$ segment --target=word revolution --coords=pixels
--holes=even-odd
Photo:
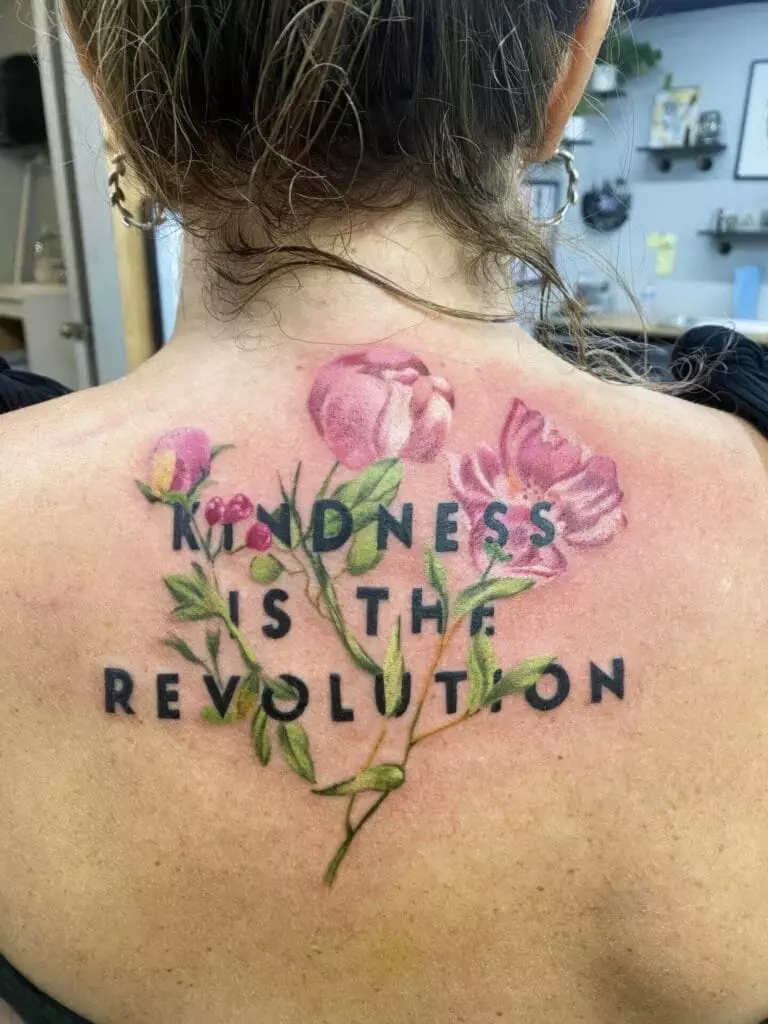
[[[280,678],[296,693],[296,702],[277,702],[269,687],[264,690],[261,703],[267,716],[276,721],[293,723],[303,715],[310,703],[310,689],[303,679],[291,674],[281,674]],[[553,662],[541,677],[541,681],[552,680],[554,691],[544,696],[538,683],[523,693],[529,706],[539,712],[552,711],[566,701],[571,689],[571,681],[565,668]],[[104,670],[105,711],[111,714],[122,712],[133,716],[134,676],[124,669],[111,667]],[[592,704],[602,703],[604,689],[620,699],[624,699],[624,660],[614,657],[610,674],[591,661],[589,667],[590,700]],[[178,673],[159,673],[156,677],[156,709],[158,719],[181,719],[178,690],[180,678]],[[464,670],[443,670],[435,673],[434,684],[444,687],[446,716],[459,714],[459,687],[467,681],[468,673]],[[240,675],[232,675],[222,690],[212,676],[204,675],[203,682],[220,717],[226,721],[235,694],[241,682]],[[354,721],[355,711],[344,702],[341,674],[331,673],[329,677],[329,707],[331,721],[340,723]],[[399,706],[393,718],[403,716],[411,704],[411,675],[407,671],[402,678]],[[377,676],[374,683],[374,701],[379,714],[386,715],[386,707],[383,676]],[[497,701],[490,709],[494,714],[502,710],[502,701]]]

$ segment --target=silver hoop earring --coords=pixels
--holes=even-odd
[[[126,228],[136,228],[145,232],[151,232],[158,226],[164,223],[165,218],[153,202],[150,206],[149,218],[145,220],[137,219],[125,205],[126,196],[121,186],[120,179],[126,175],[126,162],[124,154],[119,153],[111,161],[115,169],[110,175],[108,181],[111,190],[110,195],[111,206],[117,209],[121,217],[122,222]]]
[[[578,203],[579,199],[578,187],[580,175],[575,165],[573,153],[562,147],[557,150],[555,157],[563,161],[567,176],[567,183],[566,200],[563,206],[550,217],[535,221],[539,227],[553,227],[561,224],[570,208]]]

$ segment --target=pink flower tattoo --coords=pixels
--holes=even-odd
[[[451,385],[443,378],[430,375],[427,366],[415,355],[401,350],[369,349],[352,352],[327,363],[316,378],[308,400],[308,410],[315,426],[339,462],[349,469],[359,470],[383,458],[398,458],[408,462],[432,462],[444,446],[453,417],[454,395]]]
[[[486,568],[493,555],[488,549],[487,541],[497,541],[508,561],[500,561],[499,568],[503,575],[531,576],[544,580],[557,577],[567,568],[566,550],[597,547],[609,542],[626,523],[615,461],[605,456],[595,455],[576,438],[563,435],[548,417],[515,399],[501,432],[498,450],[482,444],[473,453],[451,458],[450,476],[451,488],[468,519],[472,558],[479,569]]]
[[[196,428],[177,428],[163,435],[156,443],[150,455],[148,486],[153,495],[158,498],[169,492],[188,492],[199,480],[210,472],[212,453],[212,445],[206,433]]]

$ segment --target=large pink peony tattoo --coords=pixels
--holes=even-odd
[[[497,450],[481,444],[474,453],[451,459],[451,485],[470,522],[472,556],[479,570],[486,568],[490,556],[485,542],[490,528],[496,531],[499,544],[505,551],[502,571],[507,575],[528,575],[551,580],[566,570],[566,549],[595,547],[609,542],[626,523],[615,463],[609,458],[592,454],[578,439],[564,436],[547,416],[529,409],[519,398],[514,400],[502,430]],[[530,524],[537,521],[546,524],[544,534],[530,532]]]
[[[495,601],[508,601],[564,574],[571,556],[611,542],[626,523],[616,464],[560,429],[552,419],[513,397],[502,411],[499,441],[460,455],[445,453],[456,405],[453,388],[411,352],[380,348],[354,351],[328,363],[317,376],[307,401],[308,418],[335,457],[317,493],[306,495],[299,461],[289,479],[278,475],[274,494],[257,504],[252,493],[212,494],[212,466],[234,446],[213,444],[204,430],[187,426],[167,432],[152,446],[145,480],[137,483],[148,502],[172,509],[175,546],[200,552],[188,572],[169,573],[163,580],[175,603],[170,616],[188,635],[170,634],[164,642],[201,671],[212,704],[202,714],[210,724],[248,723],[249,740],[260,763],[268,765],[276,748],[287,765],[323,799],[338,799],[343,805],[340,836],[324,877],[331,884],[361,831],[405,783],[412,750],[432,737],[499,708],[503,699],[520,695],[540,711],[556,705],[540,696],[536,686],[544,675],[563,678],[552,653],[538,654],[507,666],[500,665],[484,620]],[[321,617],[347,657],[373,680],[382,726],[364,763],[348,778],[319,780],[310,738],[299,720],[312,695],[302,679],[275,671],[241,629],[237,609],[219,584],[217,569],[221,559],[235,559],[246,582],[262,588],[299,588],[310,613]],[[424,583],[412,594],[434,593],[435,647],[424,677],[412,679],[404,660],[401,616],[396,621],[383,650],[375,651],[351,629],[344,609],[355,598],[342,590],[378,567],[393,547],[389,538],[411,545],[413,508],[395,507],[406,465],[446,460],[446,487],[465,517],[477,577],[468,587],[453,589],[443,554],[455,550],[455,524],[447,522],[457,505],[438,503],[436,544],[424,548]],[[447,647],[461,628],[467,631],[466,672],[441,674],[453,678],[444,724],[425,731],[420,720],[440,669]],[[120,669],[105,669],[106,710],[131,712],[131,675]],[[393,717],[407,721],[401,757],[385,763],[378,757]],[[604,685],[623,697],[623,662],[619,682],[593,666],[593,700]],[[175,694],[162,690],[158,676],[159,717],[180,717],[172,705]],[[330,551],[344,552],[345,569],[332,577],[325,562]],[[222,673],[223,660],[233,655],[241,666],[236,674]],[[466,695],[461,710],[456,697],[459,676],[467,679]],[[283,612],[281,629],[272,636],[287,636],[291,619]],[[205,632],[198,644],[192,635],[202,622]],[[265,603],[284,589],[267,589]]]

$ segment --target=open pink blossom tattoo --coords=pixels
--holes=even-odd
[[[549,712],[568,696],[569,677],[552,652],[534,654],[507,666],[498,663],[489,623],[496,602],[517,598],[545,582],[554,583],[578,557],[612,541],[626,524],[616,464],[555,424],[551,418],[512,395],[500,407],[499,437],[461,454],[447,451],[457,400],[450,382],[434,375],[416,354],[388,348],[369,348],[348,353],[324,365],[308,395],[307,416],[333,456],[320,489],[307,495],[299,462],[275,479],[271,494],[262,482],[257,495],[245,481],[239,493],[215,495],[211,473],[216,460],[232,458],[233,444],[216,444],[198,427],[180,427],[161,436],[150,450],[145,478],[137,485],[148,502],[171,509],[174,550],[196,552],[188,571],[165,574],[164,583],[174,603],[170,616],[186,634],[170,633],[164,642],[198,670],[211,701],[202,718],[217,726],[243,723],[257,760],[267,767],[276,749],[288,767],[321,798],[340,801],[340,831],[324,875],[330,885],[362,830],[407,782],[410,757],[417,746],[472,719],[499,711],[505,698],[524,699],[534,711]],[[369,679],[382,724],[364,763],[347,778],[326,778],[301,719],[314,693],[303,678],[278,671],[240,626],[239,591],[222,591],[217,572],[221,558],[242,569],[243,589],[256,586],[271,623],[262,630],[272,640],[289,635],[292,619],[284,605],[295,587],[309,614],[322,617],[344,657]],[[410,633],[433,632],[435,648],[427,671],[419,678],[407,668],[402,645],[403,615],[398,616],[387,638],[379,642],[379,608],[389,588],[359,586],[360,579],[381,565],[398,543],[413,546],[413,505],[397,501],[404,474],[443,459],[447,500],[436,503],[434,541],[423,549],[423,582],[411,592]],[[133,674],[111,666],[104,673],[106,711],[132,714]],[[450,555],[459,549],[458,524],[462,515],[468,529],[469,551],[478,576],[468,587],[451,587]],[[624,660],[615,657],[610,672],[590,663],[591,702],[600,702],[604,689],[624,697]],[[178,674],[157,675],[157,717],[179,719]],[[384,762],[379,755],[392,718],[403,718],[407,724],[401,757]],[[445,688],[445,722],[429,730],[420,724],[425,705],[437,682]],[[354,717],[341,698],[339,673],[330,676],[330,719],[341,723]],[[461,629],[467,632],[464,666],[447,671],[442,659]],[[354,599],[366,601],[366,636],[357,636],[344,612]],[[345,569],[332,578],[325,563],[329,552],[343,552]],[[556,687],[554,695],[543,695],[538,685],[546,676]],[[222,662],[236,657],[239,671],[223,673]]]

